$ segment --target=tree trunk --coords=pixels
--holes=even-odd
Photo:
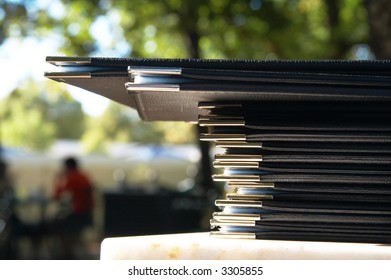
[[[341,35],[339,30],[340,26],[340,1],[336,0],[325,0],[325,5],[326,5],[328,21],[330,36],[330,46],[334,50],[332,55],[330,58],[336,59],[340,59],[345,57],[347,52],[350,50],[351,46],[350,42],[347,42],[345,37]]]
[[[196,12],[196,8],[198,4],[195,2],[189,2],[193,4],[188,5],[184,5],[178,13],[179,17],[182,18],[181,22],[186,23],[182,27],[183,34],[186,36],[187,42],[187,52],[190,58],[200,58],[200,53],[199,42],[201,37],[196,24],[198,17]],[[205,195],[211,196],[211,190],[216,192],[216,187],[212,179],[212,165],[210,157],[210,143],[208,142],[198,140],[198,144],[201,155],[201,159],[199,163],[199,167],[198,184],[200,184],[204,191]],[[198,124],[195,129],[198,137],[202,131]]]
[[[212,166],[210,156],[210,147],[209,142],[199,140],[199,147],[201,155],[201,159],[199,164],[200,172],[199,182],[202,186],[205,192],[205,194],[212,194],[208,191],[216,189],[215,188],[214,183],[212,179]],[[199,126],[197,124],[197,128],[196,133],[200,134],[201,130]]]
[[[374,54],[377,59],[391,59],[391,1],[387,0],[366,0],[365,4],[368,14],[368,19],[370,31],[370,47]]]
[[[199,171],[200,169],[199,178],[199,182],[203,188],[206,195],[212,190],[215,189],[214,183],[212,179],[212,165],[210,157],[210,143],[205,141],[199,141],[198,143],[201,155],[201,159],[199,165]],[[188,34],[188,51],[191,58],[200,58],[199,47],[199,42],[200,36],[198,32],[194,31],[190,31],[186,34]],[[196,132],[198,137],[202,131],[200,126],[196,125]]]

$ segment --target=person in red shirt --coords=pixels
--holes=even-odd
[[[91,212],[93,207],[92,190],[92,185],[88,177],[78,169],[78,161],[74,158],[71,157],[64,160],[64,171],[61,176],[58,177],[55,186],[54,197],[59,200],[63,195],[67,194],[71,195],[72,207],[72,213],[76,215],[82,215]]]
[[[74,250],[76,246],[80,246],[80,239],[82,230],[88,226],[92,225],[93,221],[92,213],[93,211],[93,189],[91,181],[84,173],[79,170],[77,159],[70,157],[64,160],[64,168],[62,173],[55,180],[54,198],[58,200],[62,199],[65,196],[70,196],[70,212],[56,220],[52,225],[53,230],[61,235],[62,250],[65,258],[70,259],[75,258]]]

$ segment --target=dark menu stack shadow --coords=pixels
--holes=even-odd
[[[211,220],[212,236],[236,238],[252,238],[286,240],[330,241],[390,243],[391,223],[391,190],[390,186],[391,160],[391,115],[388,110],[383,110],[373,104],[364,103],[304,102],[257,102],[244,103],[201,103],[200,108],[208,110],[208,114],[200,116],[199,125],[205,128],[206,132],[200,136],[203,141],[212,141],[225,152],[215,155],[213,164],[216,169],[214,180],[226,182],[228,191],[226,198],[216,200],[216,205],[222,210],[214,213]]]
[[[391,60],[354,61],[340,60],[273,60],[147,59],[128,58],[70,57],[47,57],[47,61],[55,66],[56,70],[44,73],[47,78],[85,89],[135,109],[143,121],[183,121],[196,123],[205,131],[200,136],[201,140],[214,142],[223,152],[214,155],[215,180],[225,182],[228,191],[225,198],[215,201],[219,209],[211,218],[211,233],[212,237],[347,242],[391,243]]]

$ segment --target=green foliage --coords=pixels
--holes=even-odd
[[[107,152],[107,140],[106,135],[105,135],[103,130],[98,127],[96,128],[95,127],[88,129],[83,135],[81,140],[82,140],[83,147],[85,152],[90,153],[103,154]]]
[[[113,2],[110,9],[117,9],[121,14],[121,26],[124,31],[125,37],[132,47],[134,56],[153,57],[194,57],[213,58],[266,59],[278,58],[283,59],[349,58],[352,45],[361,44],[368,42],[368,26],[366,18],[365,8],[361,1],[353,0],[335,1],[329,0],[264,1],[258,0],[244,1],[240,0],[222,1],[175,1],[139,0],[129,1],[123,0]],[[331,6],[337,9],[327,9]]]
[[[113,41],[112,48],[122,40],[129,45],[130,55],[142,57],[190,57],[195,56],[213,58],[256,58],[261,59],[270,58],[301,59],[324,58],[349,58],[352,45],[368,43],[368,27],[366,9],[361,0],[304,0],[284,1],[258,0],[186,1],[170,0],[164,1],[154,0],[78,1],[59,0],[48,2],[47,6],[38,7],[35,1],[0,1],[0,8],[5,16],[0,17],[0,40],[10,36],[43,36],[57,34],[62,46],[62,51],[69,55],[89,55],[99,50],[98,38],[94,37],[91,27],[98,21],[103,19],[112,20],[116,18],[115,24],[110,25],[112,38],[104,38]]]
[[[27,96],[22,96],[22,90],[14,90],[7,99],[1,102],[1,111],[0,115],[1,119],[1,133],[4,144],[12,146],[24,146],[36,150],[44,150],[48,148],[53,141],[55,136],[55,126],[51,123],[45,123],[45,121],[47,114],[44,109],[46,107],[45,100],[39,97],[37,92],[32,92]]]
[[[47,150],[53,142],[56,138],[79,139],[84,131],[84,114],[80,104],[72,99],[72,98],[64,89],[61,85],[49,82],[41,84],[32,81],[28,81],[21,86],[0,102],[1,135],[4,144],[12,146],[23,146],[35,150]]]
[[[45,124],[45,119],[44,115],[41,111],[34,108],[36,104],[32,105],[28,110],[22,103],[12,102],[10,110],[11,115],[8,115],[8,117],[2,116],[1,132],[4,144],[12,146],[22,146],[30,148],[34,150],[46,150],[53,142],[55,134],[55,127],[51,124]]]
[[[168,58],[185,57],[247,59],[301,59],[354,58],[354,45],[368,44],[368,26],[366,8],[361,0],[277,0],[223,0],[219,1],[141,0],[116,0],[70,1],[66,0],[44,1],[4,1],[0,2],[0,44],[8,37],[21,37],[32,36],[40,38],[53,37],[58,38],[63,54],[75,56],[104,55],[117,55],[139,57],[164,57]],[[37,89],[31,84],[29,90],[18,89],[3,103],[2,124],[3,138],[6,143],[21,144],[22,139],[29,139],[28,146],[44,150],[56,137],[77,139],[81,137],[88,152],[104,152],[109,142],[172,143],[185,143],[194,142],[196,137],[192,125],[176,123],[143,123],[127,108],[112,103],[103,115],[87,122],[79,104],[73,101],[63,88],[57,87],[51,82],[51,88]]]
[[[141,121],[134,111],[116,103],[110,103],[105,112],[100,116],[89,120],[88,128],[82,139],[85,150],[90,153],[103,153],[107,151],[107,144],[115,142],[121,142],[126,143],[133,142],[147,144],[160,144],[164,143],[179,144],[194,143],[195,137],[192,125],[184,123],[166,122],[155,122],[151,123]]]
[[[131,135],[129,132],[129,128],[131,124],[131,120],[127,114],[127,108],[115,103],[111,103],[106,110],[101,116],[94,118],[90,118],[88,124],[88,129],[83,136],[82,140],[85,151],[89,153],[102,153],[106,152],[107,144],[111,142],[131,142]]]

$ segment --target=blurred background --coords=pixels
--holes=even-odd
[[[91,178],[94,188],[94,220],[80,231],[73,259],[99,259],[100,243],[105,237],[146,234],[207,231],[213,207],[213,202],[223,191],[223,187],[211,182],[210,149],[207,143],[199,143],[197,127],[189,123],[158,122],[150,123],[142,122],[136,112],[92,93],[42,78],[44,71],[52,69],[44,61],[48,55],[127,57],[250,59],[389,59],[391,55],[391,1],[383,0],[232,0],[211,1],[105,0],[78,1],[54,0],[0,0],[0,172],[0,259],[58,259],[65,258],[61,248],[61,237],[44,226],[61,214],[62,204],[53,199],[53,182],[64,158],[71,155],[79,159],[82,170]]]

